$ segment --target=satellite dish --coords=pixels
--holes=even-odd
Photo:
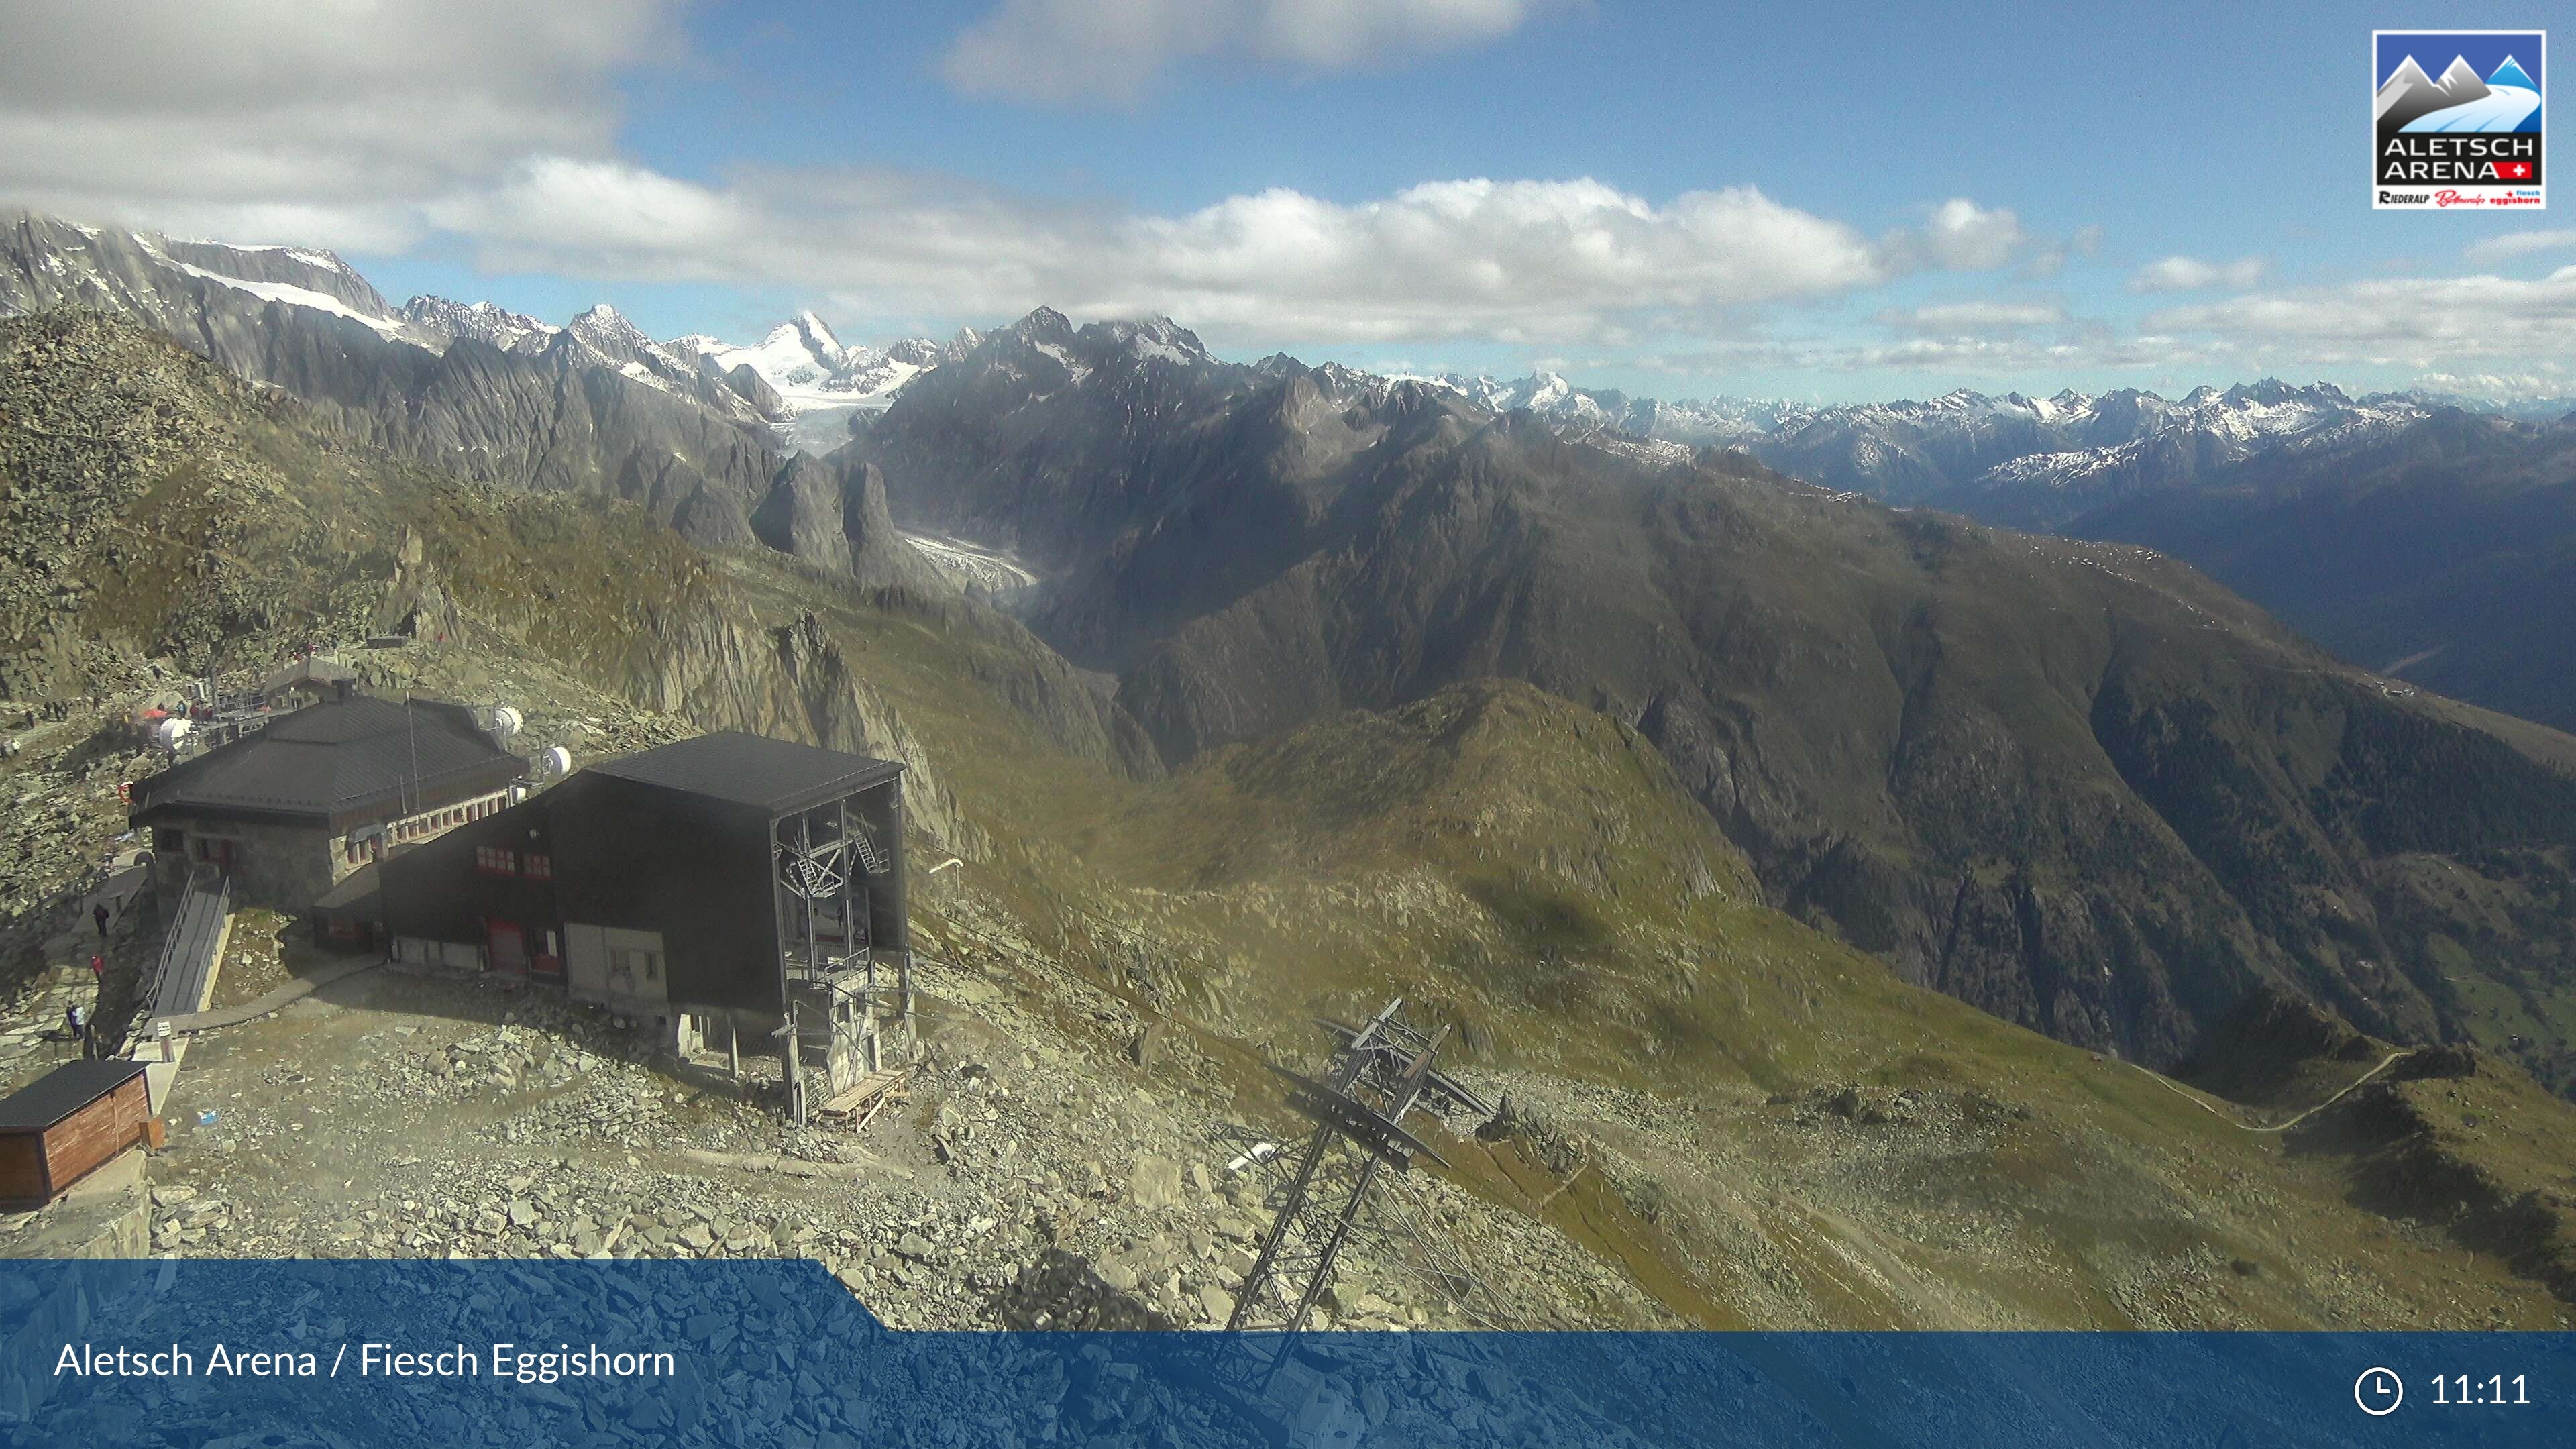
[[[568,748],[557,746],[548,749],[537,755],[532,762],[532,774],[538,779],[552,779],[568,774],[571,769],[571,756]]]
[[[185,737],[195,728],[190,721],[182,718],[166,718],[157,722],[153,728],[153,739],[158,746],[169,753],[177,754]]]

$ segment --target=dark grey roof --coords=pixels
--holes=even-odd
[[[505,751],[480,729],[467,706],[433,701],[398,702],[361,696],[321,703],[278,717],[263,729],[137,783],[130,824],[168,816],[211,816],[323,823],[328,827],[393,816],[500,788],[524,773],[525,761]]]
[[[338,912],[362,914],[375,907],[381,894],[381,872],[379,863],[371,861],[363,864],[315,899],[310,909],[316,912]],[[395,854],[407,853],[409,845],[398,848]]]
[[[118,1059],[92,1060],[67,1061],[0,1102],[0,1132],[41,1132],[64,1120],[82,1107],[106,1095],[131,1078],[143,1074],[145,1068],[142,1062]]]
[[[723,731],[592,764],[588,771],[780,814],[806,808],[894,778],[904,767],[899,763],[738,731]]]

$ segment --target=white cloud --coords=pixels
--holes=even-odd
[[[1237,56],[1307,72],[1343,71],[1393,64],[1413,57],[1488,43],[1520,29],[1548,0],[1004,0],[994,11],[959,35],[942,61],[943,76],[960,92],[1046,102],[1089,100],[1133,103],[1157,74],[1176,61],[1213,56]]]
[[[75,216],[175,230],[391,250],[420,235],[421,218],[402,204],[483,183],[516,158],[534,154],[597,156],[610,152],[617,123],[613,75],[675,51],[674,0],[463,0],[442,4],[380,0],[128,0],[107,12],[88,0],[11,0],[0,49],[0,185],[14,200]]]
[[[2550,362],[2537,370],[2464,374],[2433,372],[2418,377],[2417,384],[2431,391],[2451,393],[2509,403],[2549,400],[2564,400],[2576,394],[2576,368]]]
[[[1881,324],[1902,331],[1929,336],[1964,337],[2007,335],[2035,328],[2065,325],[2070,320],[2064,308],[2051,302],[1968,301],[1881,312],[1878,318]]]
[[[1633,361],[1637,368],[1699,380],[1752,372],[1778,375],[1899,373],[1949,379],[1948,386],[1998,378],[2025,378],[2041,383],[2089,372],[2141,372],[2176,369],[2238,370],[2244,360],[2232,349],[2214,341],[2150,334],[2123,338],[2071,319],[2058,332],[2043,336],[2026,329],[1994,335],[1949,334],[1904,336],[1885,342],[1853,342],[1829,339],[1749,337],[1701,341],[1686,349]]]
[[[2099,252],[2104,236],[2104,228],[2098,224],[2090,224],[2079,228],[2064,240],[2041,248],[2034,252],[2025,263],[2023,269],[2025,275],[2040,278],[2054,277],[2076,258],[2090,259]]]
[[[477,244],[488,266],[606,277],[743,282],[825,291],[840,308],[869,315],[1014,313],[1043,301],[1079,315],[1173,314],[1216,338],[1386,342],[1408,339],[1479,338],[1521,343],[1596,341],[1667,323],[1722,327],[1739,310],[1858,292],[1920,267],[1975,264],[2002,254],[1989,239],[1962,245],[1960,233],[2013,231],[2010,216],[1958,203],[1930,228],[1871,239],[1847,224],[1784,205],[1751,188],[1686,193],[1661,206],[1596,181],[1462,180],[1421,184],[1374,201],[1344,205],[1283,188],[1236,196],[1172,217],[1039,202],[980,188],[882,172],[747,174],[722,187],[699,186],[619,163],[547,160],[523,164],[498,186],[429,208],[439,227]]]
[[[2576,248],[2576,229],[2510,233],[2484,239],[2465,247],[2463,256],[2473,264],[2486,265],[2542,251]]]
[[[1351,203],[1285,189],[1245,192],[1178,214],[1046,201],[935,177],[881,170],[738,171],[713,181],[664,174],[618,153],[616,87],[638,68],[685,57],[672,0],[531,6],[522,0],[275,0],[226,6],[137,0],[114,27],[74,0],[37,0],[13,13],[0,59],[0,199],[74,217],[234,241],[289,241],[363,251],[460,250],[492,270],[547,272],[602,283],[684,280],[791,290],[869,317],[1010,316],[1044,302],[1084,316],[1168,312],[1220,339],[1322,343],[1464,338],[1572,346],[1662,329],[1704,334],[1740,329],[1758,308],[1856,294],[1913,271],[2000,267],[2024,245],[2015,214],[1955,198],[1931,207],[1920,224],[1878,236],[1739,186],[1651,200],[1591,179],[1446,179]],[[1292,64],[1330,68],[1472,40],[1521,25],[1540,0],[1227,0],[1189,13],[1215,16],[1225,45]],[[1181,13],[1149,4],[1116,21],[1157,47]],[[1078,12],[1008,4],[990,26]]]
[[[2536,281],[2490,276],[2371,280],[2336,287],[2251,295],[2163,311],[2146,319],[2149,327],[2176,333],[2205,334],[2244,349],[2326,364],[2370,363],[2430,368],[2470,359],[2501,358],[2527,365],[2531,360],[2576,349],[2576,264]]]
[[[2142,293],[2198,290],[2220,285],[2241,289],[2255,285],[2266,272],[2266,263],[2260,257],[2247,257],[2227,262],[2211,262],[2187,256],[2176,255],[2163,258],[2140,269],[2128,282],[2129,291]]]
[[[2025,241],[2016,213],[2007,209],[1985,209],[1964,198],[1952,198],[1931,209],[1925,228],[1897,244],[1911,248],[1911,259],[1919,265],[1964,270],[1983,270],[2002,266]]]

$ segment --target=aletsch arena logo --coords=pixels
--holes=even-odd
[[[2543,150],[2545,33],[2538,31],[2374,31],[2373,208],[2442,209],[2457,207],[2540,209],[2545,205]]]

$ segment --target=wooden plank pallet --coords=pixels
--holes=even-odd
[[[910,1067],[871,1073],[822,1105],[821,1115],[837,1118],[856,1118],[855,1125],[863,1128],[896,1094],[896,1089],[909,1073]]]

